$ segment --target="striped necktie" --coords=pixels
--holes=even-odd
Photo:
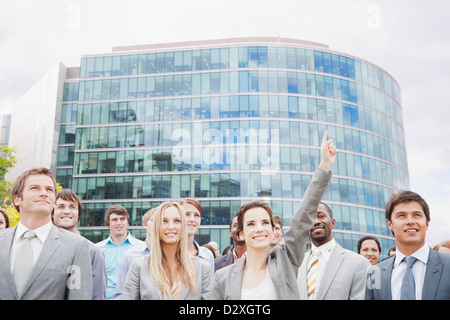
[[[316,279],[318,271],[318,257],[321,251],[317,248],[313,250],[308,263],[307,283],[307,287],[308,299],[310,300],[314,299],[316,290],[315,291],[316,285]]]

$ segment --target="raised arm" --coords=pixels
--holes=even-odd
[[[286,249],[292,264],[296,268],[300,267],[304,256],[306,244],[309,236],[309,232],[313,225],[317,211],[317,208],[320,202],[332,175],[330,170],[336,158],[337,150],[332,140],[327,140],[328,132],[326,130],[322,138],[321,149],[321,161],[310,182],[305,192],[299,208],[292,219],[290,228],[285,235],[285,239]]]

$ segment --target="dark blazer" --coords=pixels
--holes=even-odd
[[[317,212],[317,208],[324,192],[331,178],[331,172],[326,172],[321,169],[317,169],[312,178],[305,193],[300,206],[292,219],[290,228],[286,233],[284,239],[284,243],[280,243],[268,254],[268,270],[279,298],[282,300],[292,300],[299,299],[299,292],[296,279],[298,270],[303,260],[307,241],[309,236],[309,232],[314,223]],[[212,297],[217,300],[240,300],[241,298],[243,271],[247,257],[243,257],[233,264],[221,269],[215,273],[214,279],[215,280]]]
[[[65,300],[63,299],[78,300],[83,299],[92,300],[92,278],[91,259],[89,248],[88,241],[78,235],[63,229],[56,227],[52,224],[48,236],[22,293],[18,294],[13,277],[11,273],[10,254],[15,232],[17,227],[5,229],[0,232],[0,300]]]
[[[432,250],[430,247],[429,257],[427,263],[422,294],[422,300],[450,300],[450,255]],[[393,254],[376,265],[369,268],[368,277],[368,283],[371,283],[366,287],[365,300],[392,300],[391,289],[391,275],[395,258]]]
[[[215,266],[214,268],[215,272],[220,269],[234,263],[234,257],[233,252],[231,252],[227,254],[217,258],[214,261]]]

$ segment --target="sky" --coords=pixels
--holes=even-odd
[[[410,189],[420,194],[429,204],[431,216],[426,242],[434,244],[450,238],[450,216],[447,212],[450,207],[450,144],[449,136],[450,112],[449,100],[444,99],[450,88],[450,24],[448,20],[449,0],[276,0],[226,0],[168,0],[160,1],[138,0],[39,0],[0,1],[0,114],[10,112],[15,102],[57,63],[61,62],[68,67],[79,66],[81,55],[112,52],[112,47],[144,44],[254,36],[291,38],[327,44],[331,50],[349,54],[373,63],[388,72],[400,84],[410,180]]]

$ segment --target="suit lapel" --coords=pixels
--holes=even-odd
[[[442,272],[443,264],[440,260],[438,254],[434,251],[430,249],[429,252],[429,256],[426,269],[423,287],[422,296],[422,300],[433,300],[436,294],[440,277]]]
[[[11,289],[16,299],[18,295],[14,280],[11,273],[11,251],[14,237],[17,226],[11,228],[5,229],[0,237],[0,243],[2,244],[0,247],[0,266],[3,271],[5,278]]]
[[[246,257],[243,257],[236,262],[233,267],[233,270],[231,274],[231,281],[230,296],[231,300],[240,300],[241,298],[242,283],[243,271],[245,265],[246,259]]]
[[[391,278],[393,267],[395,261],[395,257],[394,257],[385,262],[388,262],[380,268],[381,270],[381,299],[384,300],[392,300],[391,283]]]
[[[329,260],[324,271],[322,279],[320,281],[320,285],[317,296],[316,300],[322,300],[327,292],[332,282],[344,259],[344,252],[340,246],[340,245],[336,243],[335,249],[331,252]]]
[[[47,264],[49,260],[54,253],[56,249],[60,246],[59,241],[59,229],[52,224],[49,233],[38,258],[28,280],[25,286],[21,295],[24,295],[42,271]]]
[[[312,251],[308,251],[305,255],[304,259],[301,266],[300,267],[297,275],[299,287],[300,299],[305,300],[306,300],[308,296],[307,291],[307,271],[308,261]]]

